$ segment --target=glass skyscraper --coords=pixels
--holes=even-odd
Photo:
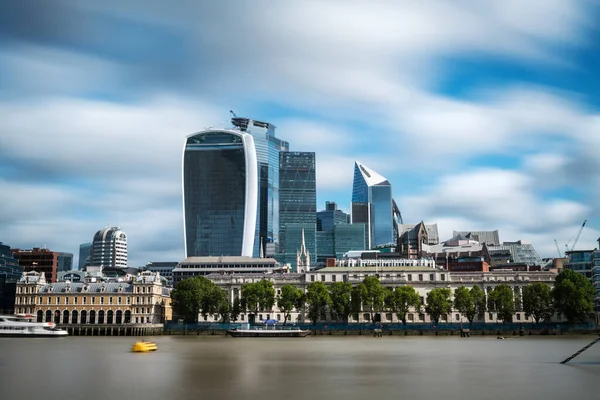
[[[295,267],[296,263],[297,250],[301,247],[303,230],[304,234],[306,247],[310,254],[316,255],[316,165],[314,152],[281,152],[279,166],[280,173],[279,188],[279,251],[278,258],[280,262],[288,263]]]
[[[392,197],[392,188],[390,182],[385,178],[371,169],[356,161],[354,171],[354,177],[352,199],[352,223],[363,223],[367,225],[366,234],[366,243],[368,248],[373,248],[377,246],[396,244],[398,224],[401,218],[400,213]]]
[[[289,144],[275,137],[275,126],[269,123],[245,118],[233,117],[232,123],[236,129],[251,134],[254,140],[258,165],[258,210],[253,248],[253,256],[257,257],[261,254],[268,256],[273,256],[279,239],[279,163],[279,153],[289,151]],[[261,252],[260,248],[261,242],[263,247]]]
[[[252,256],[255,252],[255,236],[257,224],[258,196],[258,172],[257,153],[252,134],[238,130],[213,130],[209,129],[188,136],[185,144],[183,156],[183,187],[184,237],[186,257],[197,256]]]

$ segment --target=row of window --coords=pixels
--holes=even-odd
[[[38,293],[37,292],[34,287],[25,286],[25,287],[20,286],[17,292],[20,294]],[[146,288],[145,286],[137,286],[136,289],[136,293],[156,293],[156,291],[151,287]],[[101,286],[101,291],[104,292],[105,288]],[[87,287],[85,286],[83,287],[84,291],[87,291]],[[119,287],[119,291],[122,291],[123,287]],[[53,290],[50,286],[49,291]],[[69,288],[68,286],[67,289]]]
[[[69,305],[72,298],[72,304],[78,304],[78,296],[58,296],[54,297],[55,301],[56,302],[52,303],[53,296],[46,296],[46,304],[61,304],[61,298],[63,299],[62,304]],[[16,304],[34,304],[35,299],[34,297],[20,296],[15,299]],[[135,296],[135,304],[153,304],[152,296],[145,297],[141,296]],[[86,305],[88,297],[82,296],[81,299],[81,304]],[[96,296],[90,296],[90,304],[96,304]],[[108,296],[108,304],[115,304],[112,296]],[[127,296],[125,299],[125,304],[131,304],[131,297]],[[122,297],[120,295],[115,303],[119,305],[122,304]],[[105,297],[99,297],[99,304],[105,304]],[[44,297],[40,296],[38,304],[40,305],[45,303],[43,301]]]
[[[361,274],[359,277],[359,274],[354,274],[353,277],[355,279],[359,279],[363,277],[370,276],[374,276],[378,278],[383,278],[390,279],[395,277],[398,278],[402,278],[403,274],[399,273],[397,274],[379,274]],[[425,274],[417,274],[417,281],[424,281]],[[330,275],[331,282],[336,282],[338,278],[335,274]],[[325,283],[327,275],[325,274],[320,274],[320,280]],[[429,274],[429,281],[435,281],[435,274],[431,273],[433,274]],[[413,274],[407,274],[407,281],[413,281]],[[440,274],[440,281],[446,281],[446,274]],[[342,281],[346,282],[348,278],[347,274],[342,274]],[[310,281],[312,282],[316,281],[316,275],[310,275]]]

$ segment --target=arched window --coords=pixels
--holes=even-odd
[[[104,316],[105,314],[103,310],[100,310],[98,313],[98,324],[104,324]]]
[[[122,324],[122,311],[120,310],[119,309],[116,313],[116,318],[115,323],[118,324]]]
[[[51,310],[47,310],[45,314],[45,322],[51,322],[52,320],[52,314]]]
[[[112,324],[113,322],[113,311],[111,310],[110,309],[107,313],[107,324]]]
[[[82,324],[86,324],[87,322],[87,312],[86,310],[82,310],[81,315],[81,319],[80,323]]]
[[[73,310],[72,313],[72,322],[73,324],[77,324],[78,322],[78,312],[77,310]]]
[[[43,312],[42,310],[38,310],[37,313],[37,320],[35,320],[39,323],[43,322],[43,316],[44,318]]]
[[[68,310],[64,310],[63,313],[63,324],[68,324],[69,322],[69,312]]]
[[[126,324],[131,323],[131,311],[127,310],[124,314],[124,323]]]
[[[96,320],[96,312],[93,310],[91,310],[89,316],[89,323],[91,324],[95,324]]]

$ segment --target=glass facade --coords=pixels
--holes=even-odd
[[[341,210],[337,209],[337,204],[334,202],[326,202],[326,209],[321,211],[317,212],[317,231],[333,230],[334,225],[339,224],[348,224],[348,215]]]
[[[586,276],[587,278],[592,279],[592,275],[593,265],[592,258],[593,250],[583,250],[581,251],[575,251],[567,252],[568,262],[564,264],[564,269],[569,269],[582,274]]]
[[[316,242],[316,165],[314,152],[281,152],[279,166],[280,179],[279,192],[279,238],[280,236],[278,260],[296,267],[296,252],[301,248],[301,229],[305,230],[305,245],[311,255],[317,255]]]
[[[183,169],[183,190],[186,256],[252,256],[257,207],[257,185],[258,175],[256,163],[256,155],[251,135],[230,131],[206,131],[190,136],[187,140],[184,152]]]
[[[0,274],[2,277],[4,283],[13,283],[18,281],[22,275],[23,269],[19,264],[18,259],[14,257],[13,253],[10,251],[10,247],[0,242]]]
[[[399,221],[400,212],[394,205],[391,185],[388,180],[356,161],[355,165],[352,198],[352,223],[363,223],[367,225],[366,238],[367,249],[382,245],[394,244],[396,242],[394,232],[397,236],[397,220]]]
[[[57,271],[59,272],[63,272],[72,270],[73,266],[73,255],[74,254],[70,253],[59,252],[58,255],[58,264]]]
[[[328,230],[317,230],[316,234],[317,248],[318,253],[316,257],[317,263],[325,263],[328,258],[336,258],[334,243],[334,232],[332,228]]]
[[[78,268],[79,270],[83,270],[85,266],[89,265],[90,263],[91,252],[92,244],[93,243],[90,242],[86,243],[80,244],[79,251]]]
[[[365,237],[366,237],[365,233],[367,229],[366,223],[355,223],[353,224],[339,224],[334,227],[334,245],[336,258],[341,259],[346,252],[354,250],[363,250],[367,249]]]
[[[597,250],[592,253],[591,257],[592,269],[591,273],[592,275],[592,284],[594,285],[596,293],[594,302],[596,312],[600,311],[600,250]]]

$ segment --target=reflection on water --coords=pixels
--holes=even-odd
[[[457,338],[453,337],[322,337],[266,339],[195,336],[154,338],[160,348],[157,352],[142,354],[128,352],[135,338],[117,337],[73,337],[58,339],[0,339],[0,373],[1,399],[75,399],[98,400],[127,398],[132,399],[318,399],[322,398],[371,399],[374,395],[381,399],[401,398],[412,399],[599,399],[597,384],[600,374],[600,345],[594,346],[574,360],[573,364],[559,365],[561,361],[591,341],[594,337],[562,337],[558,338],[518,337],[500,340],[490,337]]]

